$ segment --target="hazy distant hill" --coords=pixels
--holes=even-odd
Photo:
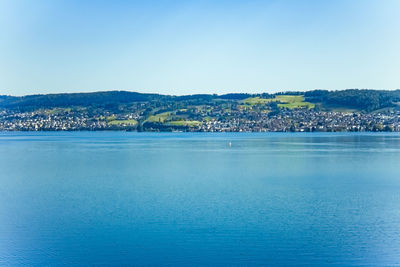
[[[305,92],[305,99],[310,102],[315,103],[321,103],[322,106],[326,108],[331,107],[341,107],[361,110],[364,111],[372,111],[384,108],[393,107],[397,107],[397,104],[400,100],[400,90],[389,91],[385,90],[367,90],[349,89],[347,90],[335,91],[317,90]]]
[[[86,93],[41,94],[37,95],[29,95],[20,97],[10,96],[0,96],[0,108],[24,110],[33,110],[46,108],[80,106],[89,107],[87,106],[100,107],[115,106],[137,102],[155,102],[159,104],[166,103],[186,101],[197,104],[207,103],[218,100],[240,101],[250,97],[259,97],[263,99],[268,99],[277,95],[286,94],[297,95],[301,94],[305,96],[305,101],[317,104],[316,107],[326,109],[338,107],[342,108],[355,109],[368,112],[384,108],[396,107],[400,100],[400,90],[391,91],[383,90],[367,90],[350,89],[338,91],[316,90],[304,92],[289,92],[273,94],[253,94],[235,93],[222,95],[210,94],[204,94],[177,96],[120,91],[113,91]]]
[[[100,107],[124,104],[136,102],[146,102],[155,101],[159,102],[190,101],[202,102],[211,101],[214,99],[220,99],[241,100],[253,96],[249,94],[229,94],[218,96],[219,95],[203,94],[177,96],[154,94],[141,93],[124,91],[107,91],[103,92],[79,93],[44,94],[30,95],[20,97],[10,96],[0,96],[0,108],[26,110],[34,110],[42,108],[67,107],[76,106],[91,106]]]
[[[134,92],[118,91],[108,91],[104,92],[82,93],[45,94],[30,95],[19,97],[2,96],[1,98],[0,107],[9,108],[35,109],[42,108],[77,106],[105,105],[110,104],[121,104],[142,101],[149,101],[153,99],[162,99],[163,96],[155,94],[146,94]]]

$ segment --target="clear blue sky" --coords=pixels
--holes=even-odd
[[[364,88],[387,89],[400,89],[400,0],[319,0],[221,1],[146,1],[0,0],[0,94],[21,95],[39,93],[74,92],[108,90],[124,90],[173,94],[244,92],[270,92],[288,90]]]

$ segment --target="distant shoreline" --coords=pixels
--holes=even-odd
[[[210,94],[177,96],[118,91],[87,93],[35,95],[20,97],[0,96],[0,130],[19,131],[49,131],[110,130],[160,132],[182,131],[187,132],[360,132],[400,132],[400,90],[390,91],[348,89],[340,91],[317,90],[302,92],[290,92],[271,94],[226,94],[222,95]]]

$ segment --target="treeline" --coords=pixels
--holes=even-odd
[[[320,103],[323,107],[327,108],[332,107],[339,107],[355,109],[368,112],[384,108],[397,107],[397,103],[400,102],[400,90],[396,90],[392,91],[384,90],[349,89],[347,90],[336,91],[318,90],[308,91],[304,93],[306,101],[314,103]]]
[[[136,102],[148,102],[152,101],[159,102],[176,102],[186,101],[200,104],[218,99],[241,100],[253,96],[252,94],[240,94],[242,93],[221,95],[211,94],[201,94],[178,96],[155,94],[140,93],[124,91],[106,91],[104,92],[82,93],[44,94],[30,95],[20,97],[0,95],[0,108],[27,110],[33,110],[43,108],[82,106],[88,107],[92,106],[99,107],[111,106]]]
[[[316,90],[304,92],[284,92],[273,94],[264,93],[259,94],[234,93],[221,95],[211,94],[201,94],[178,96],[154,94],[150,94],[122,91],[112,91],[88,93],[43,94],[18,97],[12,96],[0,96],[0,108],[26,111],[59,107],[72,107],[77,106],[112,109],[118,109],[118,106],[138,102],[151,102],[157,107],[163,107],[210,104],[215,104],[222,100],[238,102],[247,98],[257,96],[264,98],[272,98],[276,95],[283,94],[292,94],[300,95],[304,94],[305,101],[318,104],[317,107],[327,108],[333,108],[337,107],[355,109],[368,112],[384,108],[393,107],[397,107],[397,103],[400,102],[400,90],[391,91],[383,90],[367,90],[349,89],[340,91]]]
[[[162,98],[162,95],[152,94],[145,94],[133,92],[119,91],[109,91],[105,92],[83,93],[46,94],[32,95],[19,97],[3,96],[0,100],[0,107],[12,109],[29,110],[33,110],[43,108],[65,107],[78,106],[86,106],[84,107],[93,106],[116,105],[127,103],[143,101],[149,101],[156,98]]]

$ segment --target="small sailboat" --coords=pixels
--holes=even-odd
[[[232,146],[232,142],[229,142],[228,145],[230,148]]]

